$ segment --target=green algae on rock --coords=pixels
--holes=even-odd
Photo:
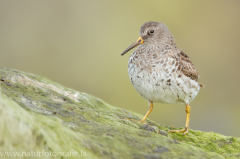
[[[150,120],[146,120],[151,124],[145,125],[125,119],[140,119],[142,115],[110,105],[100,99],[93,96],[64,87],[59,84],[42,77],[28,73],[4,68],[0,68],[0,75],[1,83],[0,106],[0,152],[51,152],[66,152],[60,153],[54,158],[68,158],[67,156],[74,158],[84,157],[87,158],[167,158],[240,158],[240,138],[224,136],[220,134],[211,132],[204,132],[191,130],[187,136],[182,136],[182,134],[172,133],[167,133],[163,130],[168,130],[170,127],[157,124]],[[69,154],[69,152],[78,152],[81,156],[74,156]],[[41,157],[46,159],[46,156]]]

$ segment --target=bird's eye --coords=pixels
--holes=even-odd
[[[154,32],[154,30],[150,30],[150,33],[153,34]]]

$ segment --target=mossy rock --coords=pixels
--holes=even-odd
[[[191,130],[186,136],[176,133],[167,133],[164,131],[173,128],[159,124],[147,119],[149,125],[144,125],[127,119],[133,119],[138,120],[142,118],[142,115],[110,105],[100,99],[90,95],[67,88],[40,76],[11,69],[1,68],[0,73],[1,84],[0,97],[0,156],[5,152],[26,152],[17,158],[34,158],[33,154],[41,156],[36,158],[107,158],[123,159],[130,158],[140,159],[143,158],[151,159],[180,158],[210,158],[240,158],[240,138],[225,136],[212,132],[206,132]],[[50,157],[50,152],[56,157]],[[77,152],[79,156],[74,156]],[[8,158],[5,153],[5,158]],[[36,153],[43,152],[40,154]]]

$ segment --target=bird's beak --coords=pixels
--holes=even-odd
[[[132,49],[139,45],[144,43],[144,41],[141,36],[132,44],[121,54],[122,56]]]

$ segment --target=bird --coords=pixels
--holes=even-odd
[[[166,25],[162,23],[153,21],[150,21],[143,24],[140,29],[140,37],[125,50],[121,54],[122,56],[134,48],[137,47],[130,56],[128,62],[128,72],[129,78],[131,83],[135,89],[144,99],[148,100],[149,109],[144,117],[139,122],[143,124],[147,124],[146,119],[149,115],[153,109],[153,103],[174,104],[178,104],[180,103],[185,104],[186,118],[186,123],[184,128],[179,130],[168,130],[168,132],[172,132],[183,133],[185,136],[189,131],[189,124],[190,114],[191,108],[189,104],[197,95],[200,90],[200,88],[205,86],[199,83],[198,82],[199,75],[195,67],[188,56],[182,51],[177,47],[173,36]]]

